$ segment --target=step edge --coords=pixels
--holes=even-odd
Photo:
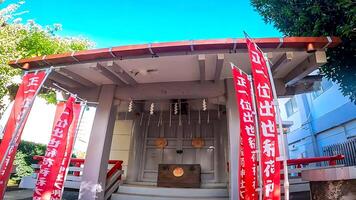
[[[203,197],[199,196],[195,197],[179,196],[165,196],[147,195],[136,195],[132,194],[118,193],[113,193],[112,196],[113,197],[117,198],[125,196],[135,197],[152,198],[158,198],[173,199],[182,198],[180,199],[185,199],[189,198],[198,200],[209,199],[216,200],[221,200],[225,199],[227,200],[230,198],[227,196],[211,197]]]

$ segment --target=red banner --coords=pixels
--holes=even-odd
[[[65,104],[60,102],[57,107],[54,126],[51,137],[46,150],[45,156],[41,164],[33,196],[34,200],[39,199],[43,200],[56,199],[61,199],[64,182],[72,152],[73,145],[80,111],[80,104],[75,104],[74,101],[75,101],[74,97],[70,97]]]
[[[276,158],[279,157],[278,136],[276,126],[276,115],[274,106],[274,102],[271,84],[266,63],[263,54],[251,40],[247,39],[247,43],[251,65],[256,99],[256,103],[259,119],[260,144],[261,154],[263,190],[263,200],[280,200],[280,163]]]
[[[1,200],[5,192],[7,183],[11,172],[12,171],[13,161],[19,144],[23,129],[27,119],[33,103],[37,93],[41,86],[46,76],[46,72],[43,71],[41,72],[24,74],[22,82],[19,87],[12,110],[9,118],[5,127],[3,139],[0,146],[1,163],[0,170],[0,198]]]
[[[79,104],[74,104],[73,107],[73,120],[69,130],[66,149],[62,163],[56,180],[54,189],[51,196],[52,199],[61,199],[64,187],[64,182],[67,174],[70,161],[72,154],[73,147],[75,142],[77,129],[78,128],[78,124],[81,111],[81,105]],[[66,103],[61,102],[60,104],[59,102],[57,109],[57,113],[59,113],[58,109],[59,110],[64,110],[65,104]],[[59,192],[62,191],[61,193]]]
[[[256,191],[257,175],[257,166],[256,145],[255,122],[255,114],[253,108],[251,87],[251,83],[247,75],[238,68],[231,63],[232,73],[234,80],[237,103],[239,111],[240,125],[240,136],[241,140],[240,153],[240,169],[239,173],[240,181],[239,190],[241,199],[254,200],[259,198]]]

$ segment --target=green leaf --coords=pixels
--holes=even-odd
[[[279,30],[287,36],[338,36],[343,40],[342,44],[338,47],[330,49],[326,52],[329,58],[328,63],[319,69],[325,77],[340,84],[341,91],[343,95],[348,96],[356,104],[356,47],[356,5],[354,1],[350,0],[331,0],[305,1],[295,0],[291,1],[269,0],[251,0],[251,3],[267,23],[271,23]]]

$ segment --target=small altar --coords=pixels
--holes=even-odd
[[[160,187],[183,188],[200,188],[201,184],[201,168],[199,164],[159,164],[158,171],[157,186]]]

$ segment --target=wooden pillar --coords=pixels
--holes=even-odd
[[[233,80],[231,79],[226,79],[227,97],[227,101],[226,105],[227,113],[227,127],[229,139],[229,186],[230,200],[235,200],[239,199],[239,182],[238,178],[239,172],[239,165],[238,167],[239,155],[240,134],[239,125],[240,127],[239,115],[236,102],[236,98]]]
[[[104,199],[106,178],[110,151],[115,120],[116,108],[113,103],[114,101],[115,85],[103,85],[100,92],[99,97],[99,103],[97,106],[93,126],[91,132],[85,160],[83,174],[81,182],[79,195],[79,199],[84,200]]]

